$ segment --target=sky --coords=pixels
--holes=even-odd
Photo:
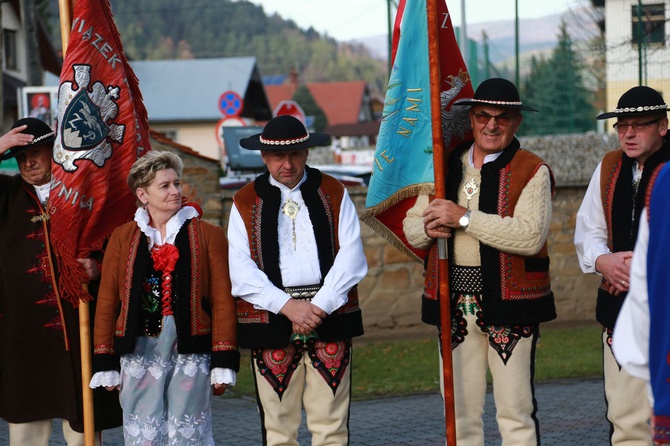
[[[386,34],[388,30],[388,0],[248,0],[262,6],[268,15],[276,12],[284,18],[292,20],[304,29],[311,27],[320,32],[341,41]],[[447,4],[454,26],[460,26],[462,17],[461,3],[465,3],[466,24],[498,20],[514,19],[515,14],[515,5],[518,1],[519,19],[540,17],[565,11],[584,3],[583,0],[447,0]],[[392,18],[396,16],[393,8]]]

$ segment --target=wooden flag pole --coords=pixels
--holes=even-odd
[[[80,347],[82,386],[84,433],[85,446],[95,446],[95,430],[93,400],[93,390],[88,386],[92,377],[91,354],[91,350],[90,315],[88,302],[80,301],[78,309],[79,315]],[[59,0],[59,10],[63,61],[65,59],[72,23],[73,0]],[[83,285],[86,292],[87,290],[87,285]]]
[[[89,303],[80,300],[79,305],[80,347],[81,353],[82,392],[83,402],[84,427],[85,446],[94,446],[95,442],[95,427],[94,412],[93,391],[89,385],[92,377],[90,320]],[[84,285],[85,291],[89,288]]]
[[[427,0],[427,18],[431,106],[435,195],[438,198],[445,198],[445,151],[443,140],[440,100],[441,85],[439,41],[439,35],[438,28],[442,22],[438,16],[436,1],[444,0]],[[450,295],[448,277],[448,265],[446,243],[446,239],[438,239],[439,259],[438,264],[440,311],[440,326],[444,401],[444,405],[447,443],[448,446],[456,446],[456,431],[453,374],[450,303]]]

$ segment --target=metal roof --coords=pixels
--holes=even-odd
[[[261,120],[271,119],[272,115],[269,102],[264,90],[261,77],[257,69],[255,57],[235,57],[229,58],[195,59],[141,61],[132,61],[130,64],[138,78],[140,88],[149,117],[150,122],[172,122],[217,121],[224,116],[219,108],[219,99],[222,93],[231,90],[239,94],[244,100],[243,117]]]

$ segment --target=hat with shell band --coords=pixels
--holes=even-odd
[[[600,114],[596,119],[606,119],[615,117],[634,116],[667,111],[667,105],[658,91],[646,86],[636,86],[625,92],[620,98],[617,104],[617,108],[613,111]]]
[[[535,108],[525,105],[521,102],[517,88],[511,81],[501,78],[491,78],[482,82],[475,91],[474,98],[465,98],[455,101],[454,105],[464,106],[487,105],[509,109],[522,110],[538,112]]]
[[[30,134],[34,136],[34,140],[29,144],[22,146],[15,146],[7,150],[0,158],[0,160],[6,160],[17,156],[24,152],[27,149],[41,144],[52,143],[55,139],[55,131],[52,130],[48,124],[36,118],[29,117],[27,118],[20,119],[13,124],[12,129],[25,125],[28,127],[20,133]]]
[[[330,141],[330,135],[322,133],[309,133],[301,121],[293,116],[287,115],[280,115],[270,120],[265,126],[262,133],[253,135],[240,140],[240,146],[246,149],[253,150],[267,150],[269,151],[306,149],[311,147],[327,145]]]

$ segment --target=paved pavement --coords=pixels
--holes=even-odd
[[[351,446],[443,446],[445,441],[442,401],[438,394],[428,394],[405,397],[384,398],[351,403]],[[603,398],[602,380],[566,380],[539,384],[535,387],[543,446],[600,446],[608,444],[608,426],[604,417],[605,406]],[[254,400],[238,398],[215,398],[213,405],[214,438],[217,445],[232,446],[261,445],[259,418]],[[485,422],[485,446],[500,445],[500,440],[495,421],[495,410],[492,396],[490,392],[486,396]],[[122,428],[112,430],[105,431],[103,443],[107,446],[123,446]],[[59,423],[55,423],[51,446],[65,445],[60,432]],[[310,444],[310,436],[303,421],[299,436],[299,443],[304,446]],[[0,419],[0,445],[8,445],[6,423]]]

